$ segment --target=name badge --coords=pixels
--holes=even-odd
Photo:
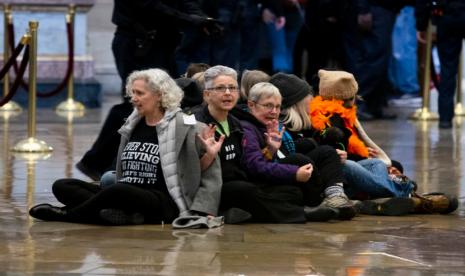
[[[196,123],[196,119],[194,115],[188,115],[184,114],[183,116],[184,124],[189,125],[195,125]]]

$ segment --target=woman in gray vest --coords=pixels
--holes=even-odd
[[[104,188],[90,183],[75,179],[60,179],[53,184],[53,192],[56,198],[66,206],[59,207],[48,204],[40,204],[32,208],[29,213],[35,218],[43,220],[106,224],[114,225],[171,222],[178,217],[194,215],[216,215],[219,204],[222,181],[219,160],[210,156],[207,164],[203,158],[205,151],[212,152],[207,148],[207,138],[199,136],[204,125],[196,121],[195,117],[183,114],[179,106],[184,93],[167,73],[157,68],[132,72],[127,81],[126,90],[134,106],[134,110],[120,129],[121,141],[117,157],[116,175],[117,183]]]

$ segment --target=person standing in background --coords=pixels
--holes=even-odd
[[[430,19],[434,13],[435,24],[437,25],[437,36],[436,40],[441,67],[441,76],[439,86],[438,108],[439,114],[439,127],[443,129],[448,129],[452,128],[452,120],[454,116],[454,98],[456,87],[457,77],[463,76],[457,76],[462,47],[462,41],[465,37],[465,2],[461,0],[433,1],[429,0],[416,0],[416,9],[415,13],[416,19],[417,37],[420,43],[426,43],[425,38],[425,33]]]
[[[125,96],[126,79],[134,70],[142,70],[152,68],[161,68],[171,74],[175,73],[174,53],[181,37],[179,29],[181,25],[191,25],[210,33],[218,31],[219,27],[214,20],[205,16],[200,9],[198,1],[192,0],[159,0],[137,1],[115,0],[112,17],[112,21],[116,26],[112,47],[117,70],[122,82],[123,103],[114,105],[111,109],[97,138],[92,147],[76,165],[79,170],[94,180],[99,180],[101,175],[106,171],[113,168],[119,141],[119,135],[117,131],[134,108]]]

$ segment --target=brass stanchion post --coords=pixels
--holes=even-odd
[[[11,8],[9,4],[4,4],[4,44],[3,63],[6,64],[10,56],[9,43],[10,39],[9,36],[8,27],[12,22],[12,15]],[[0,112],[6,112],[19,113],[22,109],[20,105],[15,102],[10,100],[10,101],[1,107],[0,108]],[[10,90],[9,81],[9,75],[10,74],[6,73],[3,79],[3,90],[4,96],[7,96]]]
[[[430,99],[430,74],[431,60],[432,38],[432,25],[430,20],[427,27],[426,36],[426,42],[425,65],[424,73],[423,92],[423,99],[422,108],[418,109],[412,114],[410,118],[414,120],[435,120],[439,118],[438,114],[429,111]]]
[[[73,78],[74,69],[73,71],[74,62],[71,66],[71,74],[68,80],[67,87],[67,99],[59,104],[56,109],[57,112],[79,112],[81,113],[86,110],[83,104],[73,99],[74,95],[74,76]],[[66,19],[67,23],[70,23],[73,37],[74,37],[74,19],[76,11],[75,6],[70,4],[68,14],[66,15]],[[74,38],[73,41],[74,43]]]
[[[459,63],[457,77],[457,86],[456,103],[455,107],[454,112],[456,116],[463,116],[465,115],[465,111],[463,107],[462,100],[462,78],[463,68],[462,70],[463,64],[463,51],[460,55],[459,59]]]
[[[39,140],[35,138],[36,124],[36,91],[37,73],[37,32],[39,23],[36,21],[29,21],[29,31],[31,39],[29,41],[30,45],[29,46],[30,55],[29,66],[29,82],[28,115],[28,138],[22,140],[15,145],[11,150],[15,152],[30,153],[46,153],[50,152],[54,149],[49,146],[43,141]]]

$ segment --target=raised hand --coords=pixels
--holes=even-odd
[[[313,167],[311,163],[310,163],[300,167],[299,168],[296,174],[296,180],[299,182],[307,182],[310,178],[312,174],[313,170]]]
[[[202,143],[203,144],[207,154],[215,156],[221,149],[222,144],[226,136],[222,135],[221,135],[217,142],[215,138],[216,126],[209,124],[208,126],[203,129],[201,134],[197,135]]]
[[[266,128],[267,132],[265,133],[267,146],[272,153],[273,154],[281,147],[283,132],[284,134],[285,128],[283,127],[280,132],[279,129],[279,124],[278,120],[273,120],[269,122],[268,122],[266,126]]]

